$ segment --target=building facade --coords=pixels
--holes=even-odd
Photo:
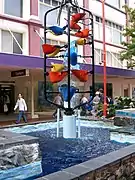
[[[41,47],[43,42],[44,34],[43,24],[44,14],[49,8],[59,5],[59,0],[15,0],[11,2],[11,0],[1,0],[0,3],[0,95],[2,98],[4,93],[10,94],[12,106],[14,106],[16,97],[18,93],[22,93],[24,96],[28,104],[29,110],[34,118],[34,111],[39,111],[43,104],[46,103],[43,99],[43,55]],[[122,33],[124,27],[126,23],[126,15],[122,7],[125,3],[125,0],[106,0],[105,8],[106,24],[106,39],[107,61],[107,89],[110,96],[132,96],[133,89],[135,88],[135,81],[134,83],[135,72],[126,68],[126,62],[121,62],[119,59],[119,52],[124,49],[120,43],[124,40]],[[103,51],[102,14],[102,3],[98,0],[78,0],[79,5],[89,9],[93,13],[94,17],[95,60],[96,82],[97,87],[103,87]],[[55,36],[48,32],[47,37],[48,44],[65,44],[67,40],[66,35],[60,36]],[[11,77],[11,71],[21,70],[26,69],[28,70],[28,74],[24,76]],[[47,25],[52,25],[56,24],[57,12],[55,12],[50,14],[47,20]],[[81,89],[89,90],[91,85],[91,76],[86,84],[77,82]],[[61,26],[65,25],[66,21],[65,18],[67,17],[65,8],[62,13],[61,20]],[[83,47],[79,47],[79,54],[87,54],[90,50],[86,45],[85,50]],[[59,62],[59,59],[52,59],[47,61],[49,65],[52,62]],[[90,68],[90,61],[82,67]],[[48,88],[56,88],[54,85],[53,87],[48,83]],[[78,59],[78,62],[83,63],[83,59]],[[0,113],[3,113],[3,108],[1,108]],[[75,37],[71,38],[75,40]]]

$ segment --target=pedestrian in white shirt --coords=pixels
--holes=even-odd
[[[60,93],[58,93],[58,94],[54,99],[53,103],[57,104],[58,105],[62,105],[62,102],[63,104],[62,98]],[[53,114],[54,119],[55,118],[57,113],[57,108]],[[60,119],[62,115],[61,112],[61,108],[60,110]]]
[[[27,123],[27,119],[25,113],[27,110],[27,106],[25,101],[22,97],[22,94],[18,94],[18,99],[15,106],[14,111],[18,108],[19,109],[19,113],[18,118],[16,122],[18,124],[20,121],[22,117],[25,122],[26,123]]]
[[[81,104],[84,104],[82,107],[82,113],[81,111],[82,116],[85,116],[87,114],[86,105],[88,102],[88,99],[84,96],[86,95],[82,95],[81,102]],[[85,104],[85,103],[86,103],[86,104]]]

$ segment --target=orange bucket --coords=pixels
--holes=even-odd
[[[49,72],[49,77],[51,82],[53,83],[57,83],[63,80],[64,78],[65,76],[66,78],[67,72],[68,71],[65,71],[61,72]]]
[[[72,70],[73,75],[77,77],[81,82],[85,82],[88,81],[88,71],[86,70]]]
[[[84,38],[88,38],[90,30],[89,29],[85,29],[76,33],[75,34],[76,37]]]
[[[43,44],[42,47],[44,54],[52,54],[57,48],[55,46],[47,44]]]

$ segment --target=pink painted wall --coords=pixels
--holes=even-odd
[[[36,30],[37,30],[39,34],[40,28],[40,27],[32,25],[33,24],[29,24],[29,55],[36,56],[40,56],[40,38],[35,31]]]
[[[38,16],[38,0],[30,0],[30,15],[33,15]]]
[[[36,56],[40,56],[40,37],[38,35],[35,31],[35,30],[38,31],[39,35],[40,33],[40,22],[36,20],[32,19],[29,22],[29,26],[28,24],[29,28],[28,27],[29,31],[29,55]],[[30,15],[38,16],[38,0],[30,0]]]
[[[91,52],[90,47],[89,45],[85,45],[83,48],[84,55],[88,56],[87,55],[89,56]],[[88,9],[89,5],[89,1],[91,0],[83,0],[84,8]],[[84,59],[89,63],[90,61],[91,63],[91,59],[89,58]],[[88,24],[89,22],[89,20],[85,20],[85,24]],[[88,28],[89,27],[84,25],[84,28]]]

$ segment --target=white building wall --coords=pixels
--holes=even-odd
[[[107,54],[107,65],[111,67],[126,68],[125,63],[121,62],[119,59],[119,54],[122,49],[120,48],[122,47],[121,43],[124,39],[122,35],[122,30],[126,23],[126,18],[125,14],[121,12],[106,5],[105,6],[105,13],[106,19],[108,24],[106,24],[106,42],[109,44],[113,44],[114,46],[115,47],[108,45],[106,46]],[[95,62],[98,66],[101,63],[102,59],[102,54],[103,44],[102,46],[103,36],[102,29],[103,29],[102,25],[102,3],[95,0],[89,0],[89,10],[93,13],[94,17],[94,39],[100,41],[100,44],[99,42],[95,42]],[[50,39],[59,41],[66,42],[67,37],[65,35],[56,37],[51,34],[47,34],[47,37]],[[52,7],[52,0],[50,0],[51,4],[50,5],[43,3],[39,3],[40,8],[39,9],[41,10],[40,15],[40,19],[43,20],[43,14],[42,10],[43,6],[46,6],[48,10],[48,8]],[[64,10],[61,16],[61,26],[63,26],[67,23],[66,22],[64,18],[68,19],[67,18],[67,14]],[[56,19],[54,22],[54,20],[57,16],[57,15],[56,11],[55,14],[52,18],[54,19],[49,21],[47,21],[51,23],[53,21],[56,25]],[[83,55],[83,47],[78,47],[80,55],[82,53]],[[124,0],[121,0],[120,4],[121,6],[121,10],[123,10],[122,7],[124,4]],[[80,0],[78,1],[80,6],[83,6],[83,2],[84,1]],[[98,17],[101,19],[100,23],[96,21],[96,17]],[[41,30],[41,33],[43,37],[43,30]],[[108,3],[112,1],[108,0]],[[110,27],[110,23],[112,24]],[[42,13],[42,18],[41,16]],[[115,19],[114,17],[115,14]]]
[[[102,15],[102,3],[95,0],[89,0],[89,8],[92,12],[94,15],[94,39],[100,41],[100,43],[96,41],[95,44],[95,62],[98,66],[102,61],[102,51],[103,47],[102,42],[103,38],[102,37],[102,22],[97,22],[96,20],[96,16],[100,17],[101,19]],[[3,28],[3,30],[8,30],[7,26],[14,32],[18,32],[23,34],[23,50],[24,50],[23,54],[27,55],[29,54],[28,35],[28,29],[27,25],[19,23],[16,23],[4,20],[0,20],[0,32]],[[121,50],[121,48],[115,47],[108,45],[106,45],[107,55],[107,65],[110,66],[121,68],[126,68],[126,63],[122,63],[119,59],[119,53]],[[115,24],[116,24],[121,27],[124,27],[126,22],[126,18],[125,14],[114,9],[106,5],[105,8],[105,12],[106,20]],[[118,38],[114,39],[115,32],[118,36],[122,33],[121,30],[116,29],[107,25],[106,26],[106,42],[117,46],[122,47],[121,42],[116,42],[114,41]],[[29,20],[30,18],[30,0],[23,0],[23,19],[25,20]],[[55,36],[49,33],[48,33],[46,38],[60,42],[65,43],[67,42],[67,37],[66,35],[60,36]],[[42,21],[44,17],[44,12],[42,8],[40,8],[46,6],[44,7],[51,8],[52,6],[52,2],[51,0],[51,5],[46,4],[39,1],[39,17]],[[67,16],[66,11],[63,11],[61,18],[61,26],[63,26],[66,24],[66,20],[64,19]],[[4,15],[4,0],[0,0],[0,13]],[[57,15],[57,12],[55,16],[49,17],[49,22],[53,22],[54,18],[56,19]],[[79,50],[79,54],[83,54],[83,47],[79,45],[78,50]],[[83,6],[83,0],[78,0],[80,6]],[[40,32],[40,33],[43,38],[43,30],[41,27]],[[130,5],[134,5],[133,0],[130,0]],[[125,0],[121,0],[121,8],[122,6]],[[83,61],[82,57],[80,60],[79,58],[79,62]],[[107,0],[107,1],[108,3],[113,1]],[[0,44],[0,52],[1,50],[1,42]],[[125,40],[122,37],[121,41]],[[77,38],[72,37],[73,40]],[[21,18],[17,17],[15,17],[19,19]]]
[[[123,25],[124,27],[125,23],[125,15],[122,13],[106,5],[105,6],[105,13],[106,19],[111,21],[117,24]],[[102,3],[95,0],[89,0],[89,10],[94,14],[98,16],[102,16]],[[114,0],[110,0],[112,1]]]
[[[124,0],[120,0],[120,12],[118,9],[114,8],[110,7],[112,6],[105,5],[105,15],[106,23],[105,27],[106,41],[107,61],[107,66],[121,68],[126,68],[126,62],[121,62],[119,58],[120,51],[121,51],[123,47],[121,44],[125,39],[122,34],[123,32],[123,28],[125,27],[126,23],[126,16],[125,14],[121,12],[122,10],[124,13],[124,9],[122,7],[124,4]],[[103,34],[102,15],[102,3],[96,0],[89,0],[89,8],[92,13],[93,13],[95,17],[94,22],[94,39],[101,42],[95,42],[95,63],[99,65],[100,63],[102,66],[102,57],[103,43],[102,45],[103,39]],[[113,0],[107,0],[106,2],[111,5],[115,3],[111,1]],[[108,45],[111,44],[113,45]]]

